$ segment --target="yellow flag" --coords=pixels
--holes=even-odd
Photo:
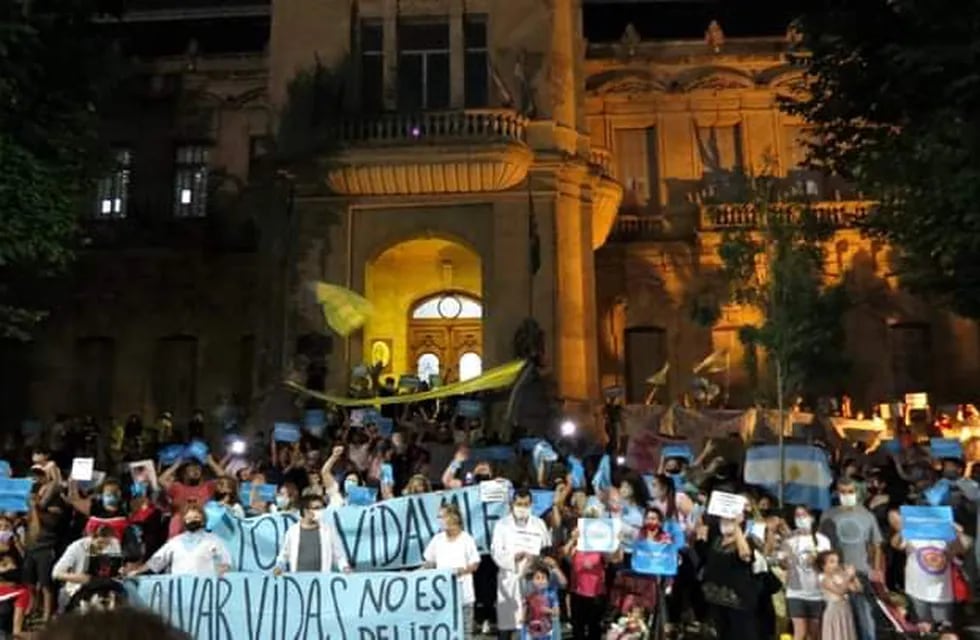
[[[719,373],[725,371],[728,367],[728,350],[723,348],[715,351],[705,358],[701,363],[694,367],[693,374],[702,374]]]
[[[352,398],[325,394],[308,389],[292,381],[284,382],[287,387],[301,394],[318,399],[331,404],[344,407],[371,406],[420,402],[508,387],[514,383],[524,366],[524,361],[518,360],[492,369],[480,376],[466,381],[453,383],[425,392],[384,397],[360,398]]]
[[[372,314],[373,310],[371,303],[361,296],[345,288],[321,282],[313,282],[311,286],[317,301],[321,306],[327,325],[342,337],[346,337],[363,326],[368,320]]]
[[[667,382],[667,376],[669,369],[669,363],[665,363],[663,367],[656,373],[646,380],[647,383],[656,386],[665,386]]]

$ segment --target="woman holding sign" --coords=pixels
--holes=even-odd
[[[708,526],[699,527],[697,553],[704,559],[702,587],[705,599],[711,606],[716,629],[719,640],[742,640],[762,637],[759,632],[755,612],[760,587],[753,573],[753,551],[742,529],[742,516],[721,517],[717,534],[709,536]]]

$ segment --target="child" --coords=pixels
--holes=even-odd
[[[861,592],[861,585],[856,579],[854,567],[841,567],[839,554],[834,551],[823,551],[818,554],[815,563],[817,570],[820,574],[820,585],[823,592],[826,605],[823,614],[821,626],[822,640],[857,640],[857,634],[852,612],[848,597],[849,592]]]
[[[627,615],[619,618],[616,622],[612,624],[606,636],[606,640],[644,640],[648,634],[648,627],[646,622],[647,616],[646,610],[639,606],[632,606]]]
[[[561,637],[561,629],[558,623],[560,612],[558,596],[558,589],[565,585],[565,579],[553,558],[545,557],[542,561],[535,564],[529,573],[529,585],[524,604],[524,621],[521,640],[543,640]]]

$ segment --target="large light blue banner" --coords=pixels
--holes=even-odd
[[[335,526],[351,567],[356,571],[381,571],[420,566],[425,547],[438,531],[438,511],[444,502],[455,503],[462,513],[464,527],[474,538],[481,553],[488,553],[494,524],[507,513],[507,503],[485,503],[480,500],[479,486],[461,489],[402,497],[363,507],[351,506],[325,510],[323,517]],[[286,531],[299,517],[294,514],[275,514],[245,519],[226,518],[212,531],[224,540],[236,570],[246,572],[272,571]]]
[[[154,611],[198,640],[390,640],[401,637],[423,640],[449,640],[463,637],[462,604],[458,582],[450,571],[426,571],[398,573],[342,574],[293,574],[280,577],[238,573],[217,577],[170,576],[144,577],[129,582],[130,593],[137,603]]]

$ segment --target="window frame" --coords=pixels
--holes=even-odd
[[[173,181],[173,195],[172,212],[174,218],[185,220],[203,219],[207,217],[209,188],[211,145],[207,143],[188,141],[177,145],[174,150]],[[192,150],[198,153],[188,154],[196,157],[191,160],[182,160],[182,152]],[[190,191],[190,201],[183,202],[184,191]],[[199,187],[200,192],[194,197]]]
[[[128,215],[133,153],[129,147],[119,147],[113,150],[113,166],[110,172],[97,181],[94,207],[94,218],[98,220],[124,220]],[[105,204],[109,203],[109,211],[105,211]]]
[[[451,19],[447,16],[427,16],[423,18],[411,18],[400,20],[396,28],[396,43],[397,59],[396,86],[400,88],[406,79],[402,74],[404,61],[406,57],[419,58],[421,62],[421,105],[411,105],[404,103],[405,97],[402,91],[397,91],[396,102],[399,111],[424,111],[449,109],[452,104],[452,68]],[[446,35],[445,48],[403,48],[403,29],[410,29],[414,27],[431,27],[433,26],[444,27]],[[443,55],[446,61],[445,94],[445,104],[433,105],[430,94],[430,58]]]

